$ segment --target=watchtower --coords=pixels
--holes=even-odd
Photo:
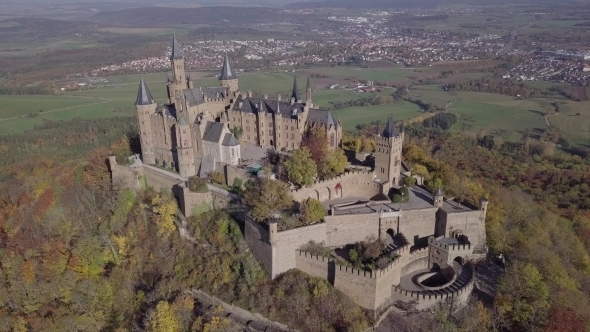
[[[375,180],[379,180],[383,187],[383,192],[387,193],[392,186],[398,185],[401,171],[401,163],[402,147],[404,136],[403,127],[401,131],[397,131],[391,116],[389,116],[386,126],[382,133],[375,136],[376,147],[375,156],[375,168],[374,170]]]
[[[220,86],[224,87],[228,87],[230,92],[237,92],[239,89],[238,78],[237,74],[231,67],[229,61],[228,55],[226,53],[224,60],[221,72],[218,79],[219,79]]]

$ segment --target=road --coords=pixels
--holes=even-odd
[[[535,23],[529,23],[525,25],[524,25],[513,30],[509,32],[510,38],[507,44],[499,51],[495,54],[500,56],[505,54],[509,52],[513,47],[514,41],[517,35],[519,30],[525,28],[532,26]]]

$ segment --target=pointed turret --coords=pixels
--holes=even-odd
[[[327,117],[328,115],[327,124],[327,129],[330,129],[332,125],[333,126],[336,126],[336,124],[332,115],[330,111],[328,111]]]
[[[259,112],[263,112],[264,110],[264,105],[263,98],[260,98],[259,108]]]
[[[294,98],[295,102],[299,102],[301,100],[298,89],[297,80],[295,75],[294,78],[292,92],[291,98]]]
[[[311,81],[311,77],[309,76],[307,77],[306,96],[306,104],[310,107],[312,107],[312,94]]]
[[[444,198],[443,193],[440,186],[434,194],[433,200],[434,202],[434,206],[441,208],[442,207],[444,202]]]
[[[177,41],[176,36],[174,31],[173,39],[172,50],[170,60],[173,60],[183,58],[182,53]]]
[[[307,78],[307,82],[306,89],[307,91],[311,90],[311,78],[309,75]]]
[[[276,114],[280,114],[280,108],[281,96],[282,95],[278,94],[277,99],[277,103]]]
[[[154,104],[154,100],[142,76],[140,81],[139,86],[136,102],[135,101],[135,106],[142,105],[142,106]]]
[[[219,80],[232,80],[237,79],[237,75],[232,69],[230,65],[229,60],[227,53],[226,52],[221,72],[219,78]]]
[[[382,134],[382,137],[387,138],[392,138],[397,136],[397,132],[396,132],[392,116],[389,116],[388,119],[387,123],[384,130]]]

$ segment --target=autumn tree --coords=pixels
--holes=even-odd
[[[302,219],[309,223],[317,222],[323,219],[325,215],[325,210],[321,202],[316,199],[309,198],[302,202],[300,208],[300,212],[302,216]]]
[[[335,149],[328,152],[323,162],[322,167],[319,174],[322,179],[327,179],[335,176],[344,172],[347,164],[347,158],[342,149]]]
[[[505,276],[502,277],[499,287],[499,291],[495,300],[495,304],[503,314],[504,314],[516,325],[526,330],[530,330],[543,325],[547,316],[547,311],[549,307],[548,299],[549,293],[548,289],[538,269],[530,263],[525,264],[515,263],[509,267]]]
[[[251,208],[251,215],[258,221],[264,221],[279,214],[283,211],[291,207],[293,203],[293,199],[288,190],[288,189],[282,182],[265,178],[259,178],[254,184],[247,189],[244,196],[245,203]]]
[[[328,153],[328,141],[326,132],[324,127],[320,126],[314,126],[307,130],[302,140],[301,145],[302,149],[304,147],[310,150],[312,160],[316,163],[317,169],[321,169],[325,159]]]
[[[304,147],[303,148],[295,150],[290,158],[286,160],[284,164],[287,170],[289,180],[295,184],[301,186],[310,186],[314,183],[314,179],[317,173],[317,167],[311,156],[309,148]]]

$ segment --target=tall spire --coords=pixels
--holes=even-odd
[[[282,95],[278,94],[277,99],[277,104],[276,113],[279,114],[280,114],[280,110],[281,96]]]
[[[154,103],[154,101],[150,92],[142,76],[140,81],[139,86],[137,97],[135,104],[135,106],[142,105],[142,106],[146,105],[150,105]]]
[[[389,116],[388,119],[387,123],[384,130],[382,134],[382,137],[386,138],[390,138],[398,136],[397,135],[394,124],[392,116]]]
[[[294,98],[295,100],[295,102],[301,101],[298,89],[296,76],[294,76],[293,86],[291,98]]]
[[[173,42],[171,55],[170,60],[173,60],[183,58],[182,53],[177,41],[175,33],[175,31],[173,37]]]
[[[309,75],[307,78],[306,92],[307,91],[311,90],[311,78]]]
[[[227,54],[226,52],[225,56],[222,69],[219,78],[219,80],[228,80],[237,79],[237,76],[230,66],[229,59]]]

